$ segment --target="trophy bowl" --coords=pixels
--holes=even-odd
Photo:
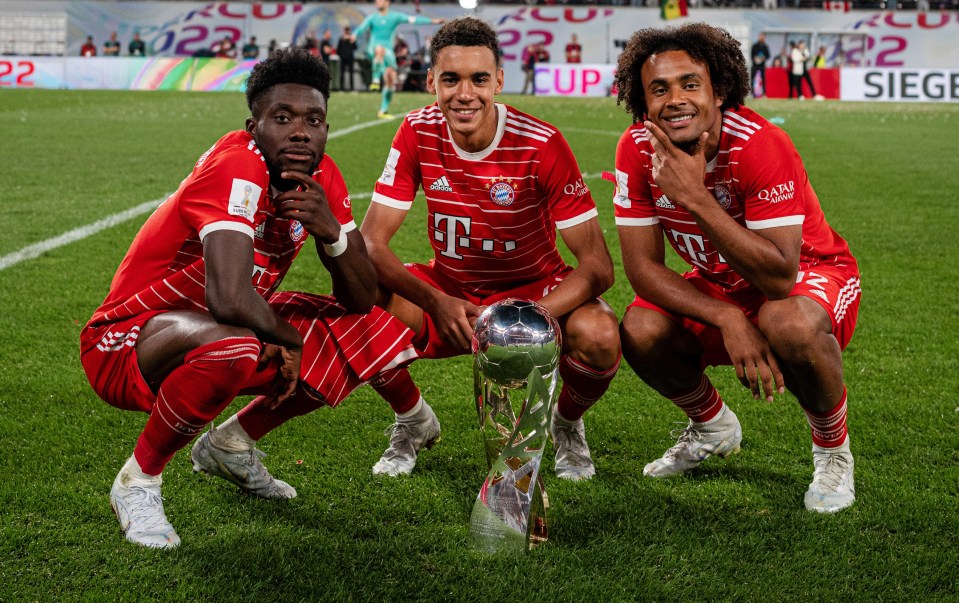
[[[561,333],[558,323],[542,306],[533,301],[513,299],[506,299],[488,306],[477,320],[472,339],[472,351],[479,369],[484,376],[495,384],[508,388],[524,387],[532,371],[536,370],[544,378],[556,369],[561,351]]]

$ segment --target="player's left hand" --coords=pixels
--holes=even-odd
[[[286,171],[281,174],[282,178],[295,181],[300,183],[299,188],[282,193],[274,199],[278,217],[299,221],[307,232],[318,239],[321,243],[334,244],[339,238],[341,225],[331,212],[327,198],[323,189],[312,177],[304,173],[296,171]]]
[[[651,134],[650,141],[654,150],[652,158],[652,172],[653,180],[672,202],[689,209],[688,204],[705,190],[704,181],[706,165],[705,148],[709,133],[705,131],[698,139],[690,152],[676,146],[660,128],[650,121],[645,121],[644,125]]]
[[[301,348],[288,348],[271,344],[266,344],[261,354],[260,364],[276,361],[280,362],[273,385],[272,391],[266,398],[264,404],[269,410],[274,410],[294,394],[298,383],[302,353]]]

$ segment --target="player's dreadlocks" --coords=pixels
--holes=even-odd
[[[432,37],[430,45],[430,54],[431,64],[435,65],[440,50],[449,46],[486,47],[491,50],[499,67],[501,58],[497,35],[490,25],[481,19],[470,16],[466,16],[453,19],[444,24]]]
[[[703,23],[691,23],[675,28],[656,29],[652,28],[642,29],[633,34],[618,59],[616,82],[618,90],[617,104],[625,104],[627,110],[633,117],[635,123],[645,118],[647,108],[641,76],[642,67],[651,55],[667,51],[679,50],[687,52],[691,58],[707,66],[715,95],[724,99],[721,110],[742,105],[750,89],[748,71],[739,42],[726,31]]]
[[[254,65],[247,82],[246,95],[248,106],[253,114],[257,113],[256,104],[268,89],[279,84],[300,84],[317,89],[328,101],[330,94],[330,73],[325,63],[305,49],[297,46],[278,50],[267,59]]]

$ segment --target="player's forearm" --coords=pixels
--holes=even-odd
[[[629,263],[626,267],[626,273],[634,291],[644,300],[670,312],[691,318],[697,321],[720,329],[728,323],[733,313],[743,314],[734,306],[717,300],[704,294],[680,274],[674,271],[662,263],[653,261]]]
[[[261,341],[289,348],[302,348],[303,342],[300,333],[288,322],[278,317],[268,303],[251,288],[248,294],[232,295],[229,300],[212,298],[208,295],[207,304],[212,316],[218,323],[250,329]]]
[[[702,211],[692,212],[698,224],[726,262],[742,277],[765,294],[769,299],[780,299],[788,295],[795,283],[798,262],[789,258],[786,253],[772,241],[746,228],[735,221],[713,200],[711,206]]]
[[[539,301],[554,317],[561,317],[605,292],[612,286],[614,279],[612,265],[610,261],[607,271],[603,265],[596,266],[589,263],[581,264],[565,277],[561,283]]]
[[[368,313],[375,303],[377,286],[377,273],[367,252],[362,236],[355,230],[347,234],[347,247],[339,254],[331,257],[320,242],[316,247],[321,260],[331,274],[334,295],[339,303],[353,313]]]
[[[427,311],[434,305],[441,292],[411,275],[405,266],[387,245],[378,245],[368,240],[369,255],[377,274],[379,284],[387,290],[400,296]]]

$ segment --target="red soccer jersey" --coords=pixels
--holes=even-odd
[[[205,266],[201,239],[212,231],[233,230],[247,234],[254,240],[254,269],[251,285],[267,300],[276,289],[308,236],[299,221],[276,218],[273,206],[267,167],[252,137],[246,131],[234,131],[224,136],[198,160],[192,172],[179,187],[148,219],[135,238],[115,275],[106,299],[90,320],[90,324],[109,322],[154,310],[205,310]],[[347,231],[355,229],[348,193],[340,171],[330,157],[324,156],[313,177],[324,189],[333,214]]]
[[[847,244],[827,223],[798,152],[786,133],[746,107],[724,111],[718,156],[706,166],[705,185],[723,207],[738,223],[751,230],[802,224],[800,267],[822,264],[856,264]],[[652,180],[651,158],[654,152],[643,125],[639,122],[627,129],[620,139],[616,155],[616,192],[614,196],[616,222],[618,226],[647,226],[660,224],[666,237],[678,254],[705,278],[730,291],[737,291],[751,286],[728,265],[688,211],[672,204]]]
[[[421,184],[427,198],[427,227],[437,270],[467,292],[482,297],[554,274],[567,268],[556,247],[556,230],[571,227],[598,216],[596,208],[571,151],[562,134],[553,126],[508,106],[496,103],[498,122],[496,137],[487,149],[472,154],[457,147],[452,140],[444,116],[436,103],[406,116],[395,137],[383,172],[376,185],[371,201],[408,211]]]

